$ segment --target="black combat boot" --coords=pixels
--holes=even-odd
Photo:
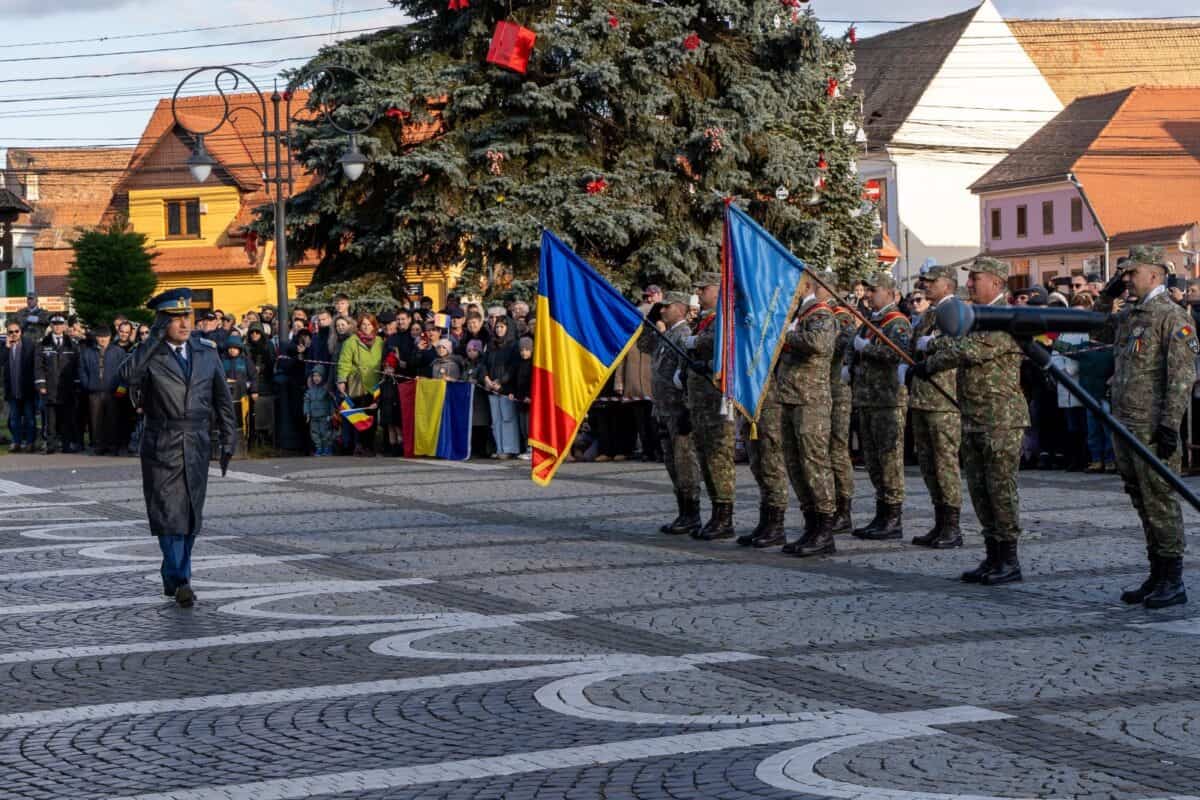
[[[940,505],[934,505],[935,517],[935,522],[933,527],[924,535],[916,536],[912,538],[912,544],[920,546],[930,547],[938,538],[943,525],[943,521],[944,507]]]
[[[876,500],[876,509],[874,518],[864,527],[853,529],[852,534],[858,538],[868,538],[867,534],[876,532],[881,529],[886,515],[886,503]]]
[[[975,569],[962,573],[960,578],[962,582],[973,583],[980,583],[983,576],[993,570],[998,562],[998,558],[997,541],[990,537],[985,537],[985,542],[986,554],[985,558]]]
[[[874,531],[867,531],[862,538],[872,541],[879,541],[903,539],[902,504],[884,504],[884,516],[880,527]]]
[[[833,527],[834,534],[842,534],[851,533],[853,529],[853,525],[851,511],[851,498],[838,498],[836,512],[834,516]]]
[[[752,540],[752,546],[759,549],[781,545],[785,543],[786,539],[784,527],[785,523],[786,507],[766,507],[767,522],[760,532]]]
[[[756,526],[750,533],[741,535],[736,539],[736,543],[740,546],[750,546],[757,537],[761,534],[768,522],[771,507],[764,503],[760,503],[759,516],[759,520]]]
[[[684,516],[685,510],[684,504],[685,498],[678,490],[675,495],[678,513],[676,518],[671,522],[662,524],[659,529],[661,533],[670,533],[677,529]]]
[[[810,557],[835,553],[836,549],[833,530],[834,515],[818,514],[813,530],[799,541],[794,549],[793,554],[798,557]]]
[[[1018,557],[1018,546],[1016,541],[1000,541],[997,545],[997,563],[992,570],[983,575],[980,580],[981,584],[989,586],[1000,585],[1023,580]]]
[[[963,546],[963,539],[960,524],[960,509],[955,507],[942,506],[942,520],[937,536],[928,546],[934,549],[952,549]]]
[[[816,524],[817,515],[815,511],[811,510],[804,510],[803,515],[805,522],[805,526],[799,539],[794,542],[783,544],[782,552],[787,555],[794,555],[800,542],[811,536]]]
[[[1151,594],[1147,596],[1143,602],[1144,606],[1149,609],[1159,609],[1187,603],[1186,588],[1183,581],[1183,558],[1168,558],[1160,557],[1161,569],[1161,578]]]
[[[1148,550],[1147,554],[1150,565],[1150,572],[1148,577],[1140,586],[1123,591],[1120,597],[1122,602],[1131,605],[1141,604],[1154,590],[1162,578],[1162,560]]]
[[[712,517],[704,527],[695,537],[700,540],[707,541],[730,538],[735,535],[733,520],[733,503],[713,503],[713,512]]]
[[[669,526],[665,526],[664,532],[670,535],[695,535],[701,528],[700,501],[698,497],[689,497],[681,495],[678,501],[680,505],[680,516]]]

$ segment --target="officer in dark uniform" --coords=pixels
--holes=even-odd
[[[35,359],[35,387],[41,396],[44,412],[44,430],[43,453],[52,454],[61,448],[66,452],[73,452],[75,439],[75,402],[78,391],[78,346],[67,332],[67,319],[59,313],[50,317],[50,330],[41,341],[41,347]]]
[[[134,352],[123,367],[134,405],[144,413],[145,429],[140,446],[143,486],[151,534],[158,537],[163,558],[161,571],[164,593],[186,609],[194,603],[195,594],[190,585],[190,563],[194,538],[201,528],[211,449],[209,426],[210,415],[215,415],[219,431],[221,475],[225,475],[235,442],[236,426],[232,401],[215,344],[204,338],[191,336],[192,321],[191,290],[183,288],[167,291],[151,299],[148,306],[158,314],[149,336]]]

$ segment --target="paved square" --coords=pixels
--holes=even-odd
[[[954,576],[981,558],[977,523],[967,512],[968,549],[937,553],[839,536],[837,556],[811,561],[659,535],[672,498],[660,464],[568,465],[548,490],[530,483],[526,465],[335,459],[240,462],[226,479],[213,478],[195,565],[196,608],[182,611],[158,595],[157,548],[146,530],[137,462],[129,459],[8,456],[0,468],[0,798],[174,798],[181,800],[304,798],[851,798],[862,800],[1033,798],[1200,799],[1200,602],[1158,613],[1120,605],[1120,587],[1141,580],[1144,554],[1136,519],[1114,476],[1022,472],[1025,583],[992,589],[960,584]],[[909,472],[908,535],[925,532],[931,517],[920,479]],[[758,497],[749,474],[739,468],[738,527],[754,525]],[[860,472],[857,505],[865,514],[871,491]]]

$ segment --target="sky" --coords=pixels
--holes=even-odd
[[[266,88],[278,71],[314,56],[321,46],[359,31],[403,23],[405,17],[384,0],[193,0],[169,3],[159,0],[0,0],[0,147],[102,145],[133,146],[159,97],[169,97],[189,66],[258,62],[241,68]],[[905,4],[885,4],[875,0],[812,0],[810,6],[830,33],[842,33],[853,20],[864,37],[909,22],[955,13],[976,4],[978,0],[910,0]],[[1051,0],[1001,0],[996,4],[1005,17],[1130,17],[1130,7],[1113,2],[1089,4]],[[1140,17],[1183,16],[1195,11],[1181,0],[1148,0],[1136,8]],[[43,78],[166,69],[159,74],[49,80]],[[221,45],[199,49],[151,53],[96,54],[121,51],[200,46]],[[166,32],[212,26],[239,26],[207,31]],[[186,91],[205,91],[203,86],[193,82]],[[304,36],[276,42],[246,41]]]

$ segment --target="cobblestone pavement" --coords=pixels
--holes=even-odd
[[[529,482],[526,465],[335,459],[240,462],[227,479],[213,478],[195,568],[199,604],[186,612],[159,597],[156,544],[146,531],[138,470],[133,459],[8,457],[0,468],[0,798],[172,798],[188,800],[302,798],[851,798],[857,800],[1029,798],[1197,799],[1200,787],[1200,603],[1156,613],[1120,605],[1119,588],[1142,579],[1144,551],[1135,518],[1114,477],[1040,472],[1022,474],[1025,583],[993,589],[960,584],[953,576],[980,559],[979,528],[967,512],[968,548],[940,553],[838,537],[838,555],[813,562],[656,533],[670,513],[665,471],[648,464],[568,465],[546,490]],[[932,521],[920,478],[909,472],[908,534],[923,533]],[[738,524],[743,531],[755,523],[758,496],[747,473],[739,473]],[[865,515],[871,491],[859,472],[858,509]]]

